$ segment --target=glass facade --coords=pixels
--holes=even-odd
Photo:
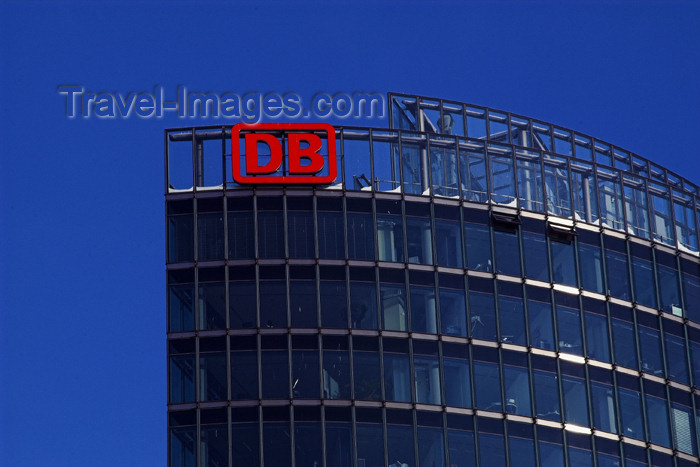
[[[563,128],[491,109],[414,96],[390,95],[392,129],[337,128],[338,179],[325,187],[243,186],[232,182],[230,128],[166,130],[166,222],[168,361],[168,465],[175,467],[264,466],[268,467],[665,466],[698,466],[698,429],[700,420],[700,262],[698,255],[698,187],[652,163],[614,146]]]

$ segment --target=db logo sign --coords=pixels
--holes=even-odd
[[[235,181],[242,184],[329,184],[337,178],[337,167],[335,137],[335,130],[330,124],[316,123],[240,123],[232,127],[232,174]],[[240,154],[243,146],[245,153]]]

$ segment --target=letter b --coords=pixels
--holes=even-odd
[[[322,147],[322,140],[318,135],[311,133],[288,133],[288,143],[289,171],[291,175],[304,174],[316,174],[322,170],[324,165],[324,158],[319,152]],[[301,161],[303,157],[311,162],[307,165],[302,166]],[[301,148],[301,141],[305,141],[310,145],[305,148]]]

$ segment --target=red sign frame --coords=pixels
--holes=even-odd
[[[240,184],[329,184],[337,179],[337,158],[335,140],[335,128],[329,124],[323,123],[239,123],[232,127],[231,134],[232,174],[235,181]],[[257,153],[251,156],[256,158],[248,161],[248,148],[254,147],[260,139],[264,140],[271,149],[271,161],[264,167],[258,166]],[[262,135],[280,134],[299,135],[289,139],[288,155],[283,155],[283,149],[280,145],[274,148],[270,145],[271,139]],[[256,175],[243,175],[241,164],[241,156],[240,139],[247,135],[260,135],[256,138],[251,138],[252,144],[246,139],[246,174],[250,173],[251,167]],[[295,167],[299,172],[281,176],[266,175],[276,172],[281,165],[284,157],[288,158],[289,167]],[[319,146],[313,150],[313,143],[320,143],[319,131],[326,133],[328,155],[318,154]],[[311,160],[311,164],[303,167],[300,163],[301,158]],[[309,142],[309,148],[301,148],[299,143],[303,140]],[[327,162],[328,175],[315,175],[323,170]],[[241,135],[242,130],[253,130],[245,134]],[[321,167],[314,171],[320,159]],[[279,159],[277,163],[274,158]]]

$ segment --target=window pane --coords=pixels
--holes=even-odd
[[[435,292],[434,287],[423,287],[415,285],[410,285],[411,314],[411,328],[412,332],[437,334],[437,329],[436,307]],[[463,292],[462,294],[462,314],[465,316]],[[463,317],[463,322],[466,320]]]
[[[612,386],[606,384],[595,382],[591,382],[591,400],[593,415],[593,427],[600,430],[612,433],[617,433],[617,428],[614,396]]]
[[[322,466],[322,427],[320,422],[305,422],[295,421],[294,425],[295,445],[295,466]]]
[[[502,274],[517,276],[521,276],[520,259],[520,250],[518,240],[517,229],[511,230],[503,230],[499,228],[494,228],[494,239],[496,263],[496,272]]]
[[[448,430],[448,440],[450,460],[450,467],[472,467],[476,466],[474,442],[474,437],[473,432],[457,430]]]
[[[249,328],[256,327],[257,319],[255,281],[231,281],[229,287],[229,302],[230,324],[231,328]]]
[[[683,383],[684,384],[689,384],[689,380],[687,363],[687,359],[684,339],[667,333],[664,334],[666,356],[667,360],[668,376],[671,380]]]
[[[441,404],[439,363],[438,359],[432,356],[420,356],[416,355],[414,358],[414,374],[416,394],[416,403]]]
[[[488,294],[471,291],[469,293],[470,316],[471,336],[476,339],[480,339],[493,341],[497,341],[496,317],[493,294]]]
[[[539,440],[540,458],[540,465],[550,467],[565,467],[563,448],[561,444],[556,444],[540,441]]]
[[[433,467],[445,467],[445,462],[444,443],[443,432],[441,428],[418,427],[418,443],[419,465]]]
[[[385,465],[384,456],[382,426],[373,424],[366,424],[358,423],[356,427],[357,437],[357,456],[358,466],[373,467],[381,467]]]
[[[672,408],[672,426],[673,438],[675,442],[675,447],[682,452],[697,456],[696,431],[693,421],[692,408],[677,403],[673,403]]]
[[[257,423],[243,423],[241,424],[235,423],[231,425],[232,431],[232,458],[237,460],[235,465],[245,467],[259,467],[259,435]]]
[[[542,281],[549,282],[549,269],[547,261],[547,246],[545,236],[539,235],[529,232],[523,232],[523,244],[525,264],[525,276],[530,279],[538,280]]]
[[[315,257],[314,246],[314,235],[313,216],[312,212],[306,211],[288,211],[288,218],[289,258],[311,258]]]
[[[248,399],[258,399],[258,374],[257,351],[236,351],[231,353],[231,398],[235,400]]]
[[[559,348],[560,352],[569,353],[577,355],[583,355],[580,318],[578,309],[562,306],[557,304],[557,324],[559,343]]]
[[[476,399],[476,407],[483,410],[502,412],[502,408],[500,392],[500,378],[498,364],[494,363],[482,362],[475,361],[474,364],[474,375]]]
[[[401,331],[407,331],[406,291],[404,284],[386,284],[382,283],[380,286],[380,301],[382,313],[382,321],[383,329]]]
[[[661,349],[661,342],[658,330],[639,325],[640,346],[642,362],[642,371],[658,376],[663,377],[663,363]]]
[[[291,444],[289,423],[269,422],[263,423],[263,431],[264,467],[291,467]]]
[[[384,214],[378,215],[377,216],[378,259],[381,261],[404,262],[403,245],[403,231],[402,227],[401,216]]]
[[[260,326],[269,328],[276,327],[287,327],[287,314],[286,285],[284,281],[260,281],[259,285],[260,289]]]
[[[317,350],[294,350],[292,353],[292,389],[293,397],[298,398],[319,398],[319,358]]]
[[[414,441],[413,436],[413,430],[412,426],[396,425],[387,425],[387,452],[390,465],[401,466],[415,467]]]
[[[654,279],[654,274],[652,268],[652,263],[633,256],[632,259],[632,263],[635,291],[635,300],[641,304],[654,308],[656,308],[656,291]]]
[[[366,260],[374,260],[374,243],[372,214],[347,212],[347,217],[348,227],[347,225],[348,237],[348,257],[351,259]]]
[[[375,352],[353,351],[353,358],[354,384],[354,395],[355,399],[368,400],[381,400],[381,386],[379,354]]]
[[[350,399],[350,368],[348,352],[345,350],[323,350],[323,397],[330,399]]]
[[[557,376],[553,373],[535,370],[533,373],[534,379],[536,416],[545,419],[557,421],[561,421],[561,414],[559,402],[559,395],[558,380]]]
[[[258,247],[259,257],[264,258],[285,258],[284,229],[284,225],[283,216],[281,211],[258,211]]]
[[[367,282],[350,282],[351,317],[352,327],[364,329],[378,329],[377,317],[376,294],[375,284]]]
[[[506,404],[506,412],[508,413],[527,416],[531,416],[530,397],[530,388],[529,377],[527,368],[517,367],[516,366],[504,365],[505,390]]]
[[[484,271],[492,271],[491,251],[489,230],[488,226],[468,223],[464,224],[465,234],[465,242],[467,253],[467,267],[470,269]]]
[[[554,338],[552,320],[552,310],[550,304],[532,300],[528,300],[528,316],[529,320],[531,345],[534,347],[549,350],[554,350]]]
[[[480,465],[492,467],[506,467],[505,449],[503,435],[490,433],[479,432],[478,437],[479,443]]]
[[[319,258],[337,259],[344,257],[344,234],[343,217],[341,212],[326,212],[318,211],[318,238]]]
[[[200,400],[204,401],[227,400],[227,394],[226,356],[224,352],[217,352],[215,353],[208,353],[200,354],[199,365],[199,394]]]
[[[466,313],[465,298],[463,290],[450,289],[440,288],[440,312],[442,333],[447,335],[467,337],[466,320]]]
[[[269,398],[273,399],[277,398],[284,399],[289,399],[289,365],[287,352],[279,350],[271,351],[261,351],[262,394],[263,399]]]
[[[469,361],[464,359],[452,358],[444,358],[443,363],[444,367],[445,391],[446,404],[450,406],[464,407],[466,408],[471,407],[471,393],[470,380]]]
[[[199,329],[226,329],[225,304],[225,288],[224,283],[206,283],[199,286],[198,308],[199,314]]]
[[[408,262],[413,263],[426,264],[433,265],[432,238],[432,232],[429,218],[406,217],[406,231],[408,258]]]
[[[463,259],[461,235],[459,222],[440,219],[436,219],[435,223],[436,233],[435,237],[436,243],[437,263],[441,266],[459,268],[463,268]]]
[[[678,274],[676,270],[657,263],[658,271],[659,288],[661,303],[661,307],[664,311],[678,316],[682,316],[682,311],[680,301],[679,281]]]
[[[224,259],[224,236],[223,213],[198,213],[197,220],[198,259],[203,260]]]
[[[180,427],[178,428],[171,428],[170,433],[170,461],[169,465],[173,467],[196,467],[196,448],[197,442],[196,427]]]
[[[585,312],[584,317],[586,329],[586,340],[588,357],[599,361],[610,362],[610,347],[608,333],[608,322],[606,316],[589,312]]]
[[[586,387],[584,379],[567,376],[562,378],[565,407],[565,422],[583,426],[589,426]]]
[[[573,241],[560,241],[551,239],[550,244],[552,259],[553,280],[556,283],[572,286],[577,286],[576,275],[576,269],[574,259]]]
[[[193,217],[191,213],[187,215],[169,216],[168,219],[168,262],[181,262],[192,261],[194,258],[194,232]]]
[[[643,422],[641,400],[639,392],[622,388],[618,389],[622,429],[622,434],[629,437],[642,440],[644,439]]]
[[[526,339],[525,326],[524,307],[522,298],[503,296],[499,296],[499,313],[501,329],[501,338],[502,342],[510,343],[524,346],[527,345]]]
[[[651,442],[657,444],[667,447],[671,447],[669,427],[669,415],[666,400],[661,398],[652,396],[648,394],[646,396],[647,423]]]
[[[599,247],[582,243],[579,243],[578,247],[579,251],[579,262],[581,270],[581,276],[582,286],[584,289],[599,293],[604,293],[603,282],[603,270],[602,265],[601,252]]]
[[[169,399],[170,403],[181,403],[194,401],[195,397],[195,383],[194,379],[195,373],[195,362],[194,355],[185,355],[181,356],[174,356],[170,357],[170,370]]]
[[[616,319],[613,319],[613,339],[615,354],[615,362],[619,365],[634,369],[637,369],[637,360],[635,338],[634,328],[632,323]]]
[[[194,314],[193,310],[194,298],[194,287],[191,285],[173,285],[169,286],[169,300],[168,304],[169,314],[169,330],[173,332],[194,330]]]
[[[346,283],[342,281],[330,281],[320,280],[321,319],[323,327],[338,328],[348,328],[348,323],[347,310]]]
[[[316,285],[315,281],[307,280],[292,280],[290,283],[290,305],[291,325],[294,327],[307,327],[316,328],[318,325],[316,296]]]
[[[254,258],[255,254],[254,249],[255,248],[253,212],[230,212],[228,215],[228,257],[231,259]]]
[[[386,400],[405,402],[411,402],[411,390],[409,360],[408,355],[393,353],[384,353],[384,372],[385,396]]]
[[[612,296],[626,300],[631,300],[630,294],[629,279],[627,265],[627,259],[626,255],[616,252],[608,250],[606,253],[608,287],[609,292]]]
[[[200,466],[207,467],[216,467],[228,465],[228,434],[226,425],[218,425],[206,426],[201,426],[200,437]]]
[[[528,439],[512,436],[508,437],[510,452],[511,465],[517,464],[518,467],[535,467],[535,458],[534,443],[532,439]]]
[[[330,466],[347,467],[353,467],[352,426],[348,423],[337,423],[327,422],[325,426],[326,432],[326,465]]]

